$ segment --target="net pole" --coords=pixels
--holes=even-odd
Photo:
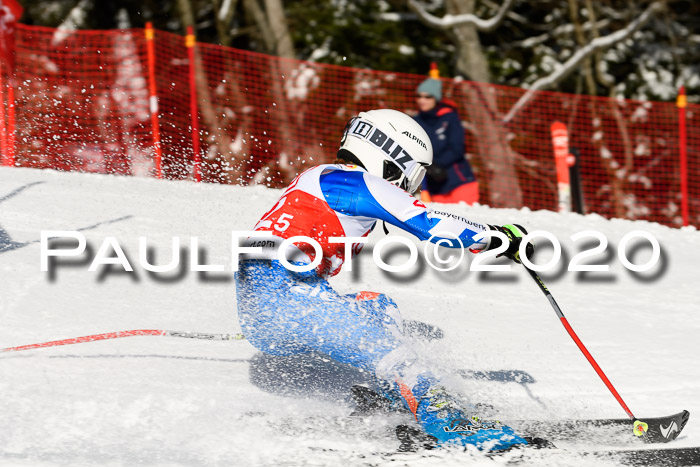
[[[155,71],[155,45],[154,41],[155,33],[153,26],[151,22],[147,22],[145,32],[147,46],[148,72],[149,86],[149,109],[151,117],[152,129],[152,137],[154,154],[155,170],[155,175],[157,179],[162,179],[162,149],[159,124],[158,111],[158,102]]]
[[[196,182],[201,182],[201,162],[199,132],[198,114],[196,81],[196,74],[195,51],[196,41],[193,26],[187,26],[186,45],[188,50],[190,97],[190,108],[191,118],[192,138],[194,169],[194,178]]]
[[[0,160],[4,166],[11,166],[10,161],[6,153],[7,142],[6,135],[5,113],[4,98],[4,82],[3,69],[4,69],[2,61],[0,61]]]
[[[689,225],[688,187],[687,156],[687,139],[686,116],[686,107],[687,103],[685,89],[682,85],[679,90],[677,101],[679,129],[679,145],[680,167],[681,206],[682,221],[684,226]]]

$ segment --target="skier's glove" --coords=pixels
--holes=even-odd
[[[507,250],[496,257],[506,256],[517,263],[521,263],[519,250],[522,239],[527,233],[524,227],[517,224],[509,224],[503,226],[489,225],[490,229],[504,233],[508,240]],[[502,245],[501,239],[495,236],[491,236],[490,243],[487,249],[492,250],[498,248]],[[528,259],[531,259],[534,253],[534,246],[529,242],[526,247],[526,254]]]

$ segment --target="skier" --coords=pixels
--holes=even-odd
[[[290,355],[315,351],[325,354],[335,360],[371,372],[381,383],[382,395],[410,410],[425,433],[435,438],[436,444],[474,445],[483,450],[502,450],[529,443],[507,426],[482,420],[452,397],[429,370],[421,366],[402,330],[402,322],[396,303],[384,294],[362,292],[357,294],[341,295],[330,286],[327,278],[338,273],[346,257],[346,245],[330,241],[334,237],[366,237],[380,219],[413,234],[421,240],[447,240],[452,247],[468,246],[473,253],[500,247],[504,241],[495,236],[475,242],[472,237],[485,230],[498,230],[507,240],[505,255],[516,261],[524,228],[512,225],[492,226],[430,209],[411,195],[419,188],[433,155],[430,140],[420,125],[404,113],[386,108],[361,113],[349,121],[344,131],[335,163],[319,165],[299,175],[253,229],[262,235],[248,238],[243,246],[258,247],[259,252],[243,255],[236,276],[238,314],[241,327],[249,342],[260,350],[275,355]],[[301,242],[290,245],[280,253],[290,261],[285,267],[278,259],[278,249],[282,241],[296,236],[303,236],[316,240],[323,250],[319,258],[311,244]],[[353,256],[363,246],[359,242],[352,247]],[[305,272],[297,271],[315,264],[316,268]]]

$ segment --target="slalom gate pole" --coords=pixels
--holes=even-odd
[[[244,340],[245,336],[241,333],[233,334],[215,334],[188,332],[164,330],[153,330],[144,329],[140,330],[131,330],[92,335],[53,341],[44,342],[20,346],[0,349],[0,353],[5,352],[12,352],[42,348],[83,343],[128,337],[139,336],[164,336],[208,340]]]
[[[566,318],[552,295],[537,273],[524,265],[523,266],[533,279],[547,298],[566,330],[598,375],[629,417],[634,422],[633,429],[636,436],[643,436],[647,439],[646,432],[648,428],[647,424],[637,419],[612,384],[591,354],[582,342],[568,322]]]

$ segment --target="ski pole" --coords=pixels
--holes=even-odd
[[[244,340],[245,336],[241,333],[233,334],[216,334],[189,332],[165,330],[158,330],[143,329],[139,330],[131,330],[92,335],[53,341],[44,342],[0,349],[0,352],[11,352],[58,346],[75,344],[128,337],[137,336],[165,336],[209,340]]]
[[[648,424],[638,419],[634,415],[598,364],[572,328],[565,316],[552,295],[537,273],[523,264],[524,269],[525,268],[547,298],[568,333],[582,352],[606,386],[633,422],[633,429],[636,436],[643,436],[646,440],[646,433],[648,429]]]

